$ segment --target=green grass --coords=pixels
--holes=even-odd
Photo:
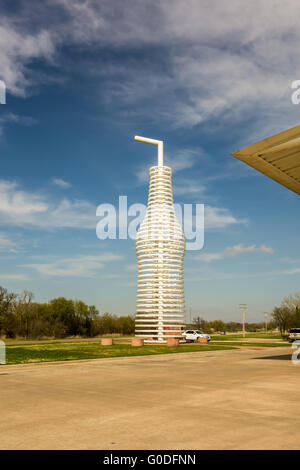
[[[73,343],[82,342],[99,342],[103,338],[112,338],[116,341],[120,341],[121,342],[129,339],[134,335],[102,335],[104,336],[92,337],[87,338],[85,337],[69,337],[57,339],[58,338],[47,338],[37,339],[15,338],[11,339],[11,338],[0,337],[0,339],[8,345],[12,345],[17,343],[20,344],[40,344],[53,342],[58,343],[67,343],[75,342]]]
[[[217,340],[219,341],[213,341],[213,340],[208,344],[213,345],[224,345],[239,346],[243,346],[248,347],[246,346],[261,347],[285,347],[289,346],[289,343],[273,343],[269,342],[265,343],[261,342],[254,342],[228,341],[224,341],[224,342]]]
[[[137,356],[161,354],[180,353],[188,352],[236,349],[231,345],[223,345],[219,344],[215,345],[182,345],[179,347],[173,347],[150,345],[146,345],[142,347],[133,347],[127,344],[116,344],[112,346],[103,346],[99,343],[82,342],[80,343],[57,343],[21,345],[7,345],[6,352],[6,358],[7,364],[18,364],[42,362],[61,361],[118,357]]]
[[[281,340],[282,338],[280,334],[270,333],[246,333],[246,338],[250,338],[251,339],[255,338],[262,339],[279,339]],[[230,334],[226,335],[211,335],[211,339],[215,341],[220,341],[224,342],[225,341],[229,341],[237,339],[243,339],[243,338],[242,334]]]
[[[101,338],[93,338],[88,340],[84,339],[71,339],[67,341],[65,339],[53,340],[34,340],[30,339],[26,340],[11,340],[3,339],[6,345],[6,347],[11,346],[20,346],[20,347],[24,346],[39,345],[43,346],[49,344],[66,344],[95,343],[100,344]],[[121,344],[129,340],[129,336],[123,338],[108,336],[102,338],[112,338],[116,344]]]

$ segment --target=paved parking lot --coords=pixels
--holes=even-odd
[[[212,351],[141,357],[105,359],[87,361],[9,366],[0,366],[0,401],[1,411],[0,432],[2,449],[249,449],[296,449],[300,447],[300,413],[299,408],[300,366],[293,365],[290,359],[291,347],[248,350]]]

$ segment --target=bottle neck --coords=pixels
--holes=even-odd
[[[172,175],[172,171],[170,167],[164,166],[155,166],[150,168],[150,182],[149,186],[148,207],[154,204],[162,204],[173,205]]]

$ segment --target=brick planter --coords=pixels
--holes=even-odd
[[[140,347],[144,345],[144,339],[140,338],[132,338],[131,341],[131,346],[136,347]]]
[[[105,338],[101,339],[101,345],[104,346],[111,346],[113,345],[113,341],[112,338]]]
[[[167,339],[167,346],[171,346],[169,347],[175,346],[179,346],[179,339],[177,338],[171,338],[173,337]]]
[[[203,337],[199,337],[198,339],[198,343],[207,343],[207,338]]]

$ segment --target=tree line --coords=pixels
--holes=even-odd
[[[134,333],[134,317],[129,315],[127,316],[118,316],[108,313],[101,315],[94,305],[90,306],[80,300],[74,300],[61,297],[53,299],[46,303],[34,302],[34,295],[28,291],[18,294],[11,292],[0,286],[0,337],[15,338],[38,339],[43,337],[64,338],[70,336],[78,336],[91,337],[108,334],[117,334],[130,335]]]
[[[242,323],[230,321],[231,322],[226,322],[219,320],[208,321],[201,317],[197,317],[193,319],[193,323],[187,326],[187,328],[198,329],[205,333],[209,333],[225,331],[228,333],[232,333],[237,332],[242,330]],[[245,322],[245,330],[248,332],[256,332],[265,329],[265,322],[255,322],[251,323]],[[273,321],[268,323],[268,330],[271,330],[277,327]]]
[[[293,328],[300,328],[300,293],[296,293],[296,294],[285,297],[282,301],[280,306],[276,306],[271,313],[271,317],[267,324],[268,330],[278,329],[282,335],[290,329]],[[233,332],[242,331],[242,323],[238,322],[225,322],[221,320],[207,321],[201,317],[197,317],[193,319],[193,323],[187,326],[189,328],[196,328],[206,333],[217,332],[222,331]],[[259,322],[257,323],[245,323],[245,329],[249,332],[256,332],[265,329],[265,322]]]
[[[33,293],[27,291],[17,294],[0,286],[0,337],[13,338],[39,339],[44,337],[59,338],[74,336],[92,337],[109,334],[133,335],[135,326],[134,315],[118,316],[108,313],[100,314],[94,305],[90,306],[80,300],[74,300],[61,297],[53,299],[46,303],[35,302]],[[282,335],[291,328],[300,328],[300,292],[284,298],[280,306],[276,306],[271,314],[272,320],[268,322],[268,330],[278,328]],[[239,322],[226,322],[219,320],[207,321],[200,317],[195,317],[191,325],[186,325],[186,328],[196,328],[207,333],[223,331],[232,332],[241,331],[243,325]],[[246,331],[251,332],[259,331],[265,329],[265,322],[258,323],[245,323]]]

